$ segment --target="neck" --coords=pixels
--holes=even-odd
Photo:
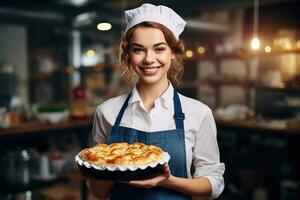
[[[139,82],[137,86],[137,89],[145,107],[149,112],[154,106],[154,103],[156,99],[160,97],[167,89],[169,84],[167,79],[162,82],[155,84],[150,84],[152,85],[146,84],[142,84],[144,83]]]

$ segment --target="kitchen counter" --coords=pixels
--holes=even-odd
[[[243,132],[249,132],[272,133],[290,135],[300,135],[300,120],[271,120],[259,119],[261,120],[256,119],[236,120],[226,120],[215,118],[218,129],[232,129],[247,130]]]
[[[92,128],[93,120],[94,119],[88,118],[84,118],[86,119],[74,120],[70,120],[63,122],[55,124],[41,123],[35,122],[31,123],[27,123],[21,124],[17,126],[6,128],[0,129],[0,137],[4,136],[19,135],[34,133],[49,132],[58,131],[62,131],[72,129],[88,128]]]

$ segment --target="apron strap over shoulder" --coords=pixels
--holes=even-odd
[[[114,125],[120,125],[121,120],[123,116],[125,109],[127,108],[128,102],[131,96],[132,92],[130,92],[123,105],[118,115]]]
[[[182,109],[180,101],[179,96],[175,89],[174,90],[174,94],[173,98],[174,106],[174,117],[176,125],[176,129],[180,129],[184,130],[184,125],[183,120],[185,119],[185,115],[182,111]]]

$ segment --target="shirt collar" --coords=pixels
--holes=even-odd
[[[173,103],[173,99],[174,89],[170,81],[169,84],[169,85],[167,89],[160,98],[163,106],[167,108],[168,109],[170,109],[173,104],[171,103]]]
[[[131,96],[128,102],[128,105],[132,104],[136,102],[141,102],[141,98],[140,97],[137,89],[135,85],[131,93]]]
[[[173,93],[174,89],[170,81],[167,89],[163,94],[163,95],[156,100],[156,102],[160,100],[162,104],[165,108],[170,109],[173,104],[172,105],[173,99]],[[134,86],[131,96],[128,102],[128,105],[130,105],[136,102],[142,102],[141,98],[136,87],[137,86]]]

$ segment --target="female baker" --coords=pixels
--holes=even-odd
[[[200,102],[177,93],[172,84],[177,85],[183,73],[182,56],[184,51],[182,43],[178,38],[187,23],[171,9],[165,6],[155,6],[151,4],[144,4],[139,7],[125,12],[126,26],[125,34],[121,39],[121,45],[120,64],[123,69],[123,74],[129,79],[133,80],[135,75],[139,79],[130,93],[110,99],[99,106],[96,111],[93,129],[94,142],[101,143],[126,142],[131,143],[138,141],[159,146],[171,156],[169,163],[164,165],[164,172],[159,176],[145,180],[135,180],[124,183],[109,181],[89,180],[89,186],[93,194],[100,199],[123,200],[187,200],[194,196],[198,196],[213,199],[220,195],[224,187],[223,175],[224,171],[224,164],[219,162],[219,151],[216,136],[216,127],[211,111],[207,106]]]

